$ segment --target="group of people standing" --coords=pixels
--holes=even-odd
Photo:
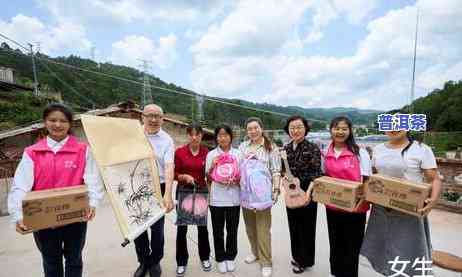
[[[241,209],[250,246],[249,254],[243,261],[248,264],[260,263],[262,277],[272,276],[272,263],[271,230],[272,222],[271,207],[255,210],[241,205],[241,188],[243,180],[233,179],[222,183],[212,178],[212,173],[218,163],[219,157],[225,153],[232,156],[240,163],[252,158],[262,162],[270,177],[271,197],[274,205],[280,196],[280,183],[286,180],[286,169],[282,165],[278,147],[265,135],[262,121],[258,118],[249,118],[245,124],[248,139],[240,144],[238,148],[232,147],[233,133],[228,125],[218,125],[214,131],[216,146],[211,152],[201,144],[203,131],[200,125],[192,124],[187,128],[189,143],[176,149],[173,140],[162,128],[164,114],[161,107],[152,104],[144,107],[142,117],[145,133],[154,150],[159,172],[164,207],[167,213],[174,209],[173,183],[177,181],[178,187],[195,185],[208,188],[214,251],[218,271],[222,273],[233,272],[236,267],[235,259],[238,252],[237,236]],[[317,145],[306,138],[311,126],[305,118],[296,115],[287,119],[284,129],[292,140],[282,148],[287,154],[288,164],[293,175],[300,180],[300,187],[306,194],[306,204],[301,208],[287,208],[292,259],[291,263],[293,274],[304,273],[315,265],[316,224],[318,204],[311,200],[312,181],[322,175],[364,183],[373,172],[420,182],[426,178],[432,185],[432,193],[426,204],[423,212],[428,213],[437,202],[441,189],[435,158],[430,148],[424,144],[411,139],[406,131],[388,132],[389,141],[375,147],[371,158],[368,153],[355,142],[352,122],[346,117],[336,117],[331,121],[330,128],[332,141],[325,152],[321,152]],[[333,277],[358,277],[359,255],[365,256],[375,271],[386,276],[392,274],[389,262],[398,256],[407,261],[424,257],[431,261],[431,242],[427,217],[419,218],[363,201],[352,213],[326,205],[327,220],[330,249],[330,272]],[[46,138],[27,148],[15,174],[14,183],[9,196],[9,210],[13,217],[18,233],[28,232],[22,221],[21,201],[28,191],[85,184],[89,187],[90,208],[87,212],[87,220],[93,220],[99,202],[103,195],[102,181],[95,163],[86,144],[78,141],[71,133],[72,112],[63,104],[51,104],[44,110],[43,119],[48,134]],[[34,232],[34,239],[42,255],[45,277],[82,277],[82,252],[85,242],[87,222]],[[139,264],[133,276],[162,276],[160,262],[164,254],[164,217],[150,227],[151,239],[146,231],[134,241]],[[186,275],[189,254],[187,248],[187,226],[177,226],[176,247],[177,276]],[[207,226],[197,226],[199,255],[203,271],[211,271],[209,235]],[[64,160],[75,160],[77,166],[71,170],[59,170]],[[366,214],[372,208],[366,228]],[[404,272],[412,274],[412,267]],[[66,264],[63,269],[63,256]]]

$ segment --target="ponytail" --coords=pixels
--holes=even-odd
[[[267,152],[271,152],[273,148],[272,142],[263,132],[262,135],[264,139],[264,147]]]
[[[401,151],[401,155],[404,156],[405,152],[411,147],[415,140],[416,141],[420,144],[422,142],[418,139],[415,139],[413,136],[412,137],[408,131],[406,134],[407,138],[409,141],[408,145]]]

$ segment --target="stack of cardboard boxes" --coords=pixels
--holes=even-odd
[[[431,190],[431,185],[424,183],[418,183],[403,179],[374,174],[369,179],[364,185],[359,182],[355,182],[324,176],[314,180],[313,193],[313,200],[322,203],[326,204],[348,211],[352,212],[359,202],[363,194],[366,201],[416,216],[424,216],[420,211],[425,205],[424,201],[430,196]]]

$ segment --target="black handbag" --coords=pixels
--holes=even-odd
[[[194,183],[191,185],[179,185],[177,188],[177,205],[176,209],[177,215],[176,225],[194,225],[203,226],[207,225],[208,209],[208,187],[199,187]]]

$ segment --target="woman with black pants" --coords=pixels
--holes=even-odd
[[[201,145],[203,131],[200,125],[194,123],[187,128],[189,143],[179,148],[175,152],[174,160],[175,166],[175,178],[178,182],[178,186],[191,186],[195,184],[201,187],[206,187],[205,172],[205,163],[208,150],[206,147]],[[187,248],[187,225],[179,225],[177,228],[176,251],[177,269],[177,276],[182,276],[185,274],[189,256]],[[201,260],[201,264],[204,271],[211,271],[211,265],[209,260],[210,254],[210,250],[207,226],[197,226],[198,230],[198,241],[199,255]]]
[[[306,119],[296,115],[289,118],[284,129],[291,139],[291,142],[284,146],[287,156],[288,164],[293,175],[300,180],[300,189],[307,191],[311,181],[322,175],[321,166],[321,155],[318,146],[305,138],[310,129],[309,125]],[[315,262],[315,243],[316,231],[317,203],[311,201],[307,206],[298,208],[287,208],[287,212],[292,254],[293,259],[291,263],[293,267],[293,272],[297,274],[303,273],[306,269],[313,266]]]
[[[223,155],[229,155],[233,157],[237,164],[240,156],[238,150],[232,147],[232,142],[233,136],[231,128],[226,125],[220,125],[215,130],[215,139],[218,146],[207,155],[206,165],[207,177],[210,188],[210,207],[212,222],[215,251],[218,271],[221,273],[232,272],[236,269],[234,260],[237,255],[237,236],[240,214],[240,193],[239,180],[231,178],[223,181],[214,180],[211,175],[218,163],[219,158]],[[226,225],[226,244],[225,246],[224,231]],[[234,170],[239,170],[238,166],[231,168]],[[235,172],[227,172],[231,175],[236,175]]]

